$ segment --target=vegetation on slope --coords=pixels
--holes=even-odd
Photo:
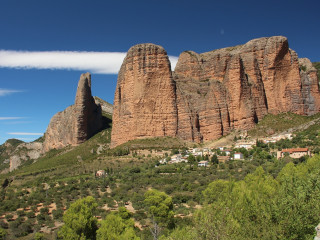
[[[295,129],[301,128],[305,127],[302,125],[306,124],[311,123],[309,124],[313,124],[315,123],[311,121],[315,121],[319,119],[320,119],[320,115],[319,113],[312,116],[303,116],[288,112],[289,113],[283,113],[276,115],[269,114],[267,115],[260,121],[258,123],[254,128],[248,131],[249,135],[254,137],[258,137],[269,136],[273,134],[282,132],[290,130],[292,131]]]
[[[118,148],[134,150],[143,149],[157,149],[162,150],[162,149],[166,150],[171,149],[179,149],[193,145],[197,145],[194,143],[189,143],[181,139],[172,137],[152,137],[154,138],[149,138],[137,139],[129,141],[117,147]]]
[[[229,180],[217,180],[209,184],[209,185],[203,193],[206,204],[203,209],[197,212],[193,218],[193,224],[188,227],[184,227],[173,232],[167,237],[162,239],[173,239],[177,240],[181,239],[220,239],[227,240],[235,239],[239,240],[252,239],[297,239],[301,240],[312,239],[314,235],[314,228],[318,223],[320,219],[319,215],[320,207],[319,203],[320,199],[320,157],[318,156],[296,166],[292,163],[290,163],[282,169],[277,178],[274,178],[268,174],[260,167],[252,174],[248,174],[244,180],[237,181]]]
[[[111,121],[106,119],[109,127],[94,136],[86,142],[77,147],[51,151],[36,162],[2,177],[14,177],[13,182],[7,187],[0,190],[0,216],[5,215],[5,220],[0,219],[0,231],[3,227],[9,236],[24,239],[33,239],[44,225],[56,233],[60,230],[54,226],[62,224],[64,209],[71,209],[70,205],[80,199],[92,196],[97,204],[94,216],[104,220],[98,225],[101,235],[108,233],[110,226],[107,222],[114,221],[123,227],[117,234],[124,234],[128,229],[130,236],[146,240],[153,238],[149,228],[155,230],[150,209],[145,199],[151,189],[156,189],[169,196],[173,205],[169,210],[174,212],[173,225],[177,226],[174,230],[167,225],[161,225],[160,239],[216,239],[219,235],[219,239],[312,239],[314,227],[320,220],[319,213],[320,188],[319,175],[320,156],[316,156],[310,160],[302,159],[294,160],[287,157],[277,160],[272,152],[272,148],[278,148],[312,146],[315,153],[320,145],[320,126],[317,121],[320,115],[308,117],[287,113],[276,116],[268,115],[259,123],[254,133],[260,135],[292,129],[296,136],[291,140],[282,140],[275,144],[262,144],[260,141],[252,151],[236,150],[243,151],[247,157],[246,161],[235,160],[224,163],[212,162],[210,167],[198,167],[197,162],[166,165],[159,165],[160,157],[155,153],[161,149],[172,149],[171,154],[186,148],[188,144],[176,138],[156,138],[140,139],[128,142],[112,150],[108,149],[110,141]],[[131,216],[140,230],[121,217],[121,208],[132,206]],[[104,169],[108,174],[103,178],[96,178],[94,174],[98,169]],[[46,234],[47,239],[54,239],[54,234]],[[203,158],[197,160],[208,160]]]
[[[317,70],[318,81],[320,81],[320,62],[314,62],[313,65]]]
[[[314,227],[320,219],[317,213],[320,209],[318,205],[320,194],[319,169],[320,157],[317,156],[306,162],[286,165],[289,159],[277,160],[273,158],[260,159],[257,154],[254,159],[250,161],[232,161],[224,163],[213,164],[208,168],[193,166],[186,163],[156,166],[156,158],[138,156],[132,161],[120,167],[117,163],[117,158],[110,158],[104,162],[105,169],[108,174],[105,178],[95,178],[93,172],[83,173],[74,172],[73,166],[67,174],[59,175],[56,171],[44,173],[30,178],[21,176],[14,180],[10,186],[0,192],[0,215],[5,214],[9,220],[8,227],[0,219],[0,226],[6,227],[9,235],[21,236],[26,235],[31,236],[29,229],[36,232],[40,230],[43,224],[52,228],[57,223],[62,222],[63,211],[80,198],[92,196],[97,203],[97,209],[94,215],[103,218],[114,219],[108,216],[123,207],[129,202],[134,209],[132,216],[136,223],[145,226],[141,230],[135,229],[136,234],[142,239],[152,239],[149,227],[153,226],[150,212],[150,205],[146,203],[147,192],[151,189],[156,189],[170,195],[175,213],[174,221],[177,231],[163,225],[161,231],[162,239],[188,239],[179,236],[192,236],[196,239],[213,239],[218,235],[223,239],[308,239],[312,236]],[[202,205],[205,210],[196,210]],[[85,161],[84,166],[93,164]],[[245,238],[249,231],[251,238]],[[38,216],[31,215],[34,211]],[[111,160],[116,164],[111,166]],[[127,155],[126,159],[133,159]],[[57,210],[52,211],[55,205]],[[144,158],[139,162],[139,157]]]

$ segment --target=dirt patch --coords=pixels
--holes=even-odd
[[[137,211],[133,208],[132,203],[133,202],[128,201],[130,202],[128,202],[125,204],[125,208],[130,212],[134,213]]]

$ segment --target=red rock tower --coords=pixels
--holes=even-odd
[[[175,85],[172,77],[171,66],[166,51],[160,46],[152,44],[140,44],[133,47],[129,50],[120,70],[114,99],[113,122],[111,141],[111,146],[113,147],[133,139],[160,136],[176,136],[177,132],[177,117]]]

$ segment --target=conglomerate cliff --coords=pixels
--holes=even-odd
[[[300,66],[297,54],[290,49],[287,38],[280,36],[266,38],[254,39],[244,45],[216,50],[200,54],[190,51],[183,52],[180,56],[174,72],[172,72],[166,51],[161,47],[153,44],[140,44],[132,47],[124,60],[119,73],[114,101],[113,124],[111,146],[113,147],[132,139],[161,136],[170,136],[198,142],[216,139],[227,134],[234,129],[250,129],[268,113],[275,114],[283,112],[291,112],[303,115],[310,115],[319,112],[320,104],[319,86],[315,69],[309,64],[308,60],[300,61]]]
[[[88,72],[81,75],[78,86],[74,105],[70,106],[63,111],[58,113],[53,116],[46,131],[43,146],[43,152],[46,152],[54,148],[58,149],[70,145],[75,146],[87,140],[101,129],[103,125],[101,106],[95,103],[95,101],[91,94],[91,76]]]

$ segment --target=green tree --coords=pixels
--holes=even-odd
[[[168,236],[162,236],[161,235],[160,240],[190,240],[199,239],[199,235],[198,235],[196,230],[195,229],[195,228],[187,226],[188,227],[181,228],[177,228],[171,232]]]
[[[276,222],[274,222],[273,208],[275,204],[274,198],[277,192],[278,186],[277,181],[265,173],[263,169],[259,166],[253,174],[248,174],[244,180],[238,182],[222,180],[217,180],[209,184],[208,188],[203,192],[204,198],[207,205],[195,215],[195,227],[199,235],[198,239],[274,239],[278,232]]]
[[[166,227],[173,228],[174,226],[174,221],[173,223],[174,218],[173,205],[172,198],[163,192],[153,189],[151,189],[145,193],[145,198],[144,202],[147,206],[147,210],[153,222],[153,229],[151,229],[154,239],[158,239],[160,232],[161,227]]]
[[[188,163],[189,163],[191,169],[192,165],[194,165],[196,161],[196,160],[194,156],[195,155],[190,154],[187,159],[188,159]]]
[[[109,214],[106,218],[105,220],[101,221],[101,225],[99,229],[97,231],[97,240],[140,240],[140,238],[136,236],[134,229],[134,222],[131,218],[126,220],[120,217],[120,215],[113,214]]]
[[[118,212],[118,214],[122,219],[127,220],[131,218],[132,217],[132,213],[128,211],[125,207],[119,207]]]
[[[92,240],[96,239],[97,220],[94,216],[94,212],[97,208],[97,204],[93,197],[89,196],[78,200],[70,205],[70,208],[68,209],[63,217],[63,220],[65,224],[58,233],[58,237],[63,239],[70,240],[83,240],[88,239]]]
[[[44,240],[45,238],[43,233],[36,232],[34,236],[34,240]]]
[[[219,162],[218,158],[216,154],[214,154],[211,158],[211,162],[214,164],[218,164]]]
[[[2,240],[6,239],[7,232],[4,230],[6,229],[0,228],[0,240]]]
[[[283,231],[282,232],[282,239],[312,239],[312,235],[314,230],[314,226],[319,222],[319,216],[320,208],[319,204],[320,200],[320,158],[318,156],[307,160],[306,163],[299,164],[296,166],[292,163],[287,164],[280,172],[277,179],[279,181],[280,185],[277,198],[277,208],[279,213],[278,217],[279,225]]]

